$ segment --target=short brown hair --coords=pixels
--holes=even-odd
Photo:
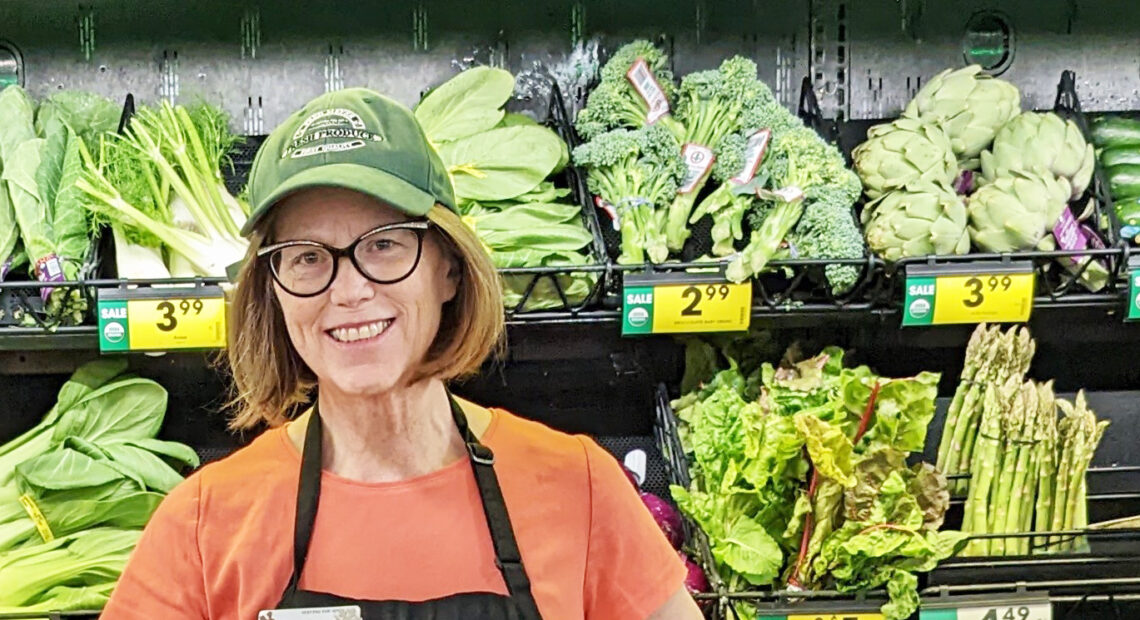
[[[267,241],[272,225],[271,216],[261,223],[254,233],[234,292],[229,320],[229,339],[227,356],[236,391],[231,403],[236,410],[230,422],[231,429],[249,429],[263,424],[277,427],[293,417],[299,407],[308,403],[318,380],[296,351],[287,332],[270,274],[255,254]],[[433,236],[460,270],[456,297],[444,305],[438,333],[414,379],[434,377],[447,381],[475,374],[488,357],[501,349],[504,329],[502,290],[498,274],[487,252],[474,232],[454,212],[438,204],[426,216],[434,225]]]

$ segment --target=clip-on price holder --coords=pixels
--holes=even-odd
[[[921,604],[919,620],[1052,620],[1052,605],[1048,595],[1044,593],[1009,593],[1011,594],[987,595],[947,596],[924,599]]]
[[[757,620],[883,620],[884,617],[880,611],[881,602],[865,600],[853,601],[835,601],[813,600],[799,605],[790,605],[786,603],[770,606],[759,606],[757,610]]]
[[[224,348],[226,344],[226,311],[224,293],[221,287],[198,282],[190,287],[148,287],[128,288],[125,284],[116,288],[102,288],[97,291],[97,312],[101,352],[196,350]]]
[[[623,283],[622,335],[746,331],[751,323],[752,282],[733,283],[726,280],[722,271],[699,273],[676,273],[626,274]]]
[[[1136,321],[1140,320],[1140,256],[1129,257],[1128,264],[1128,277],[1129,281],[1128,296],[1128,310],[1125,316],[1125,321]]]
[[[922,326],[950,324],[1026,322],[1031,314],[1035,289],[1035,271],[1031,261],[981,261],[938,265],[926,264],[908,265],[906,269],[903,326]]]

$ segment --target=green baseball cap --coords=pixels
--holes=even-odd
[[[250,173],[248,192],[252,212],[241,233],[248,236],[275,204],[296,191],[312,187],[331,186],[354,190],[371,196],[410,215],[423,217],[436,202],[456,211],[454,191],[446,168],[410,110],[397,102],[369,89],[351,88],[328,93],[315,98],[273,130],[259,150]]]

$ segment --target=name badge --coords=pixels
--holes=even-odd
[[[260,611],[257,620],[362,620],[360,606],[343,606],[341,607],[303,608],[295,609],[269,610]]]

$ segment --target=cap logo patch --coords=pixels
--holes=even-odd
[[[313,113],[304,120],[294,133],[282,156],[294,159],[327,153],[348,151],[363,147],[369,142],[378,142],[383,140],[382,136],[369,130],[359,115],[353,111],[345,108],[330,108]]]

